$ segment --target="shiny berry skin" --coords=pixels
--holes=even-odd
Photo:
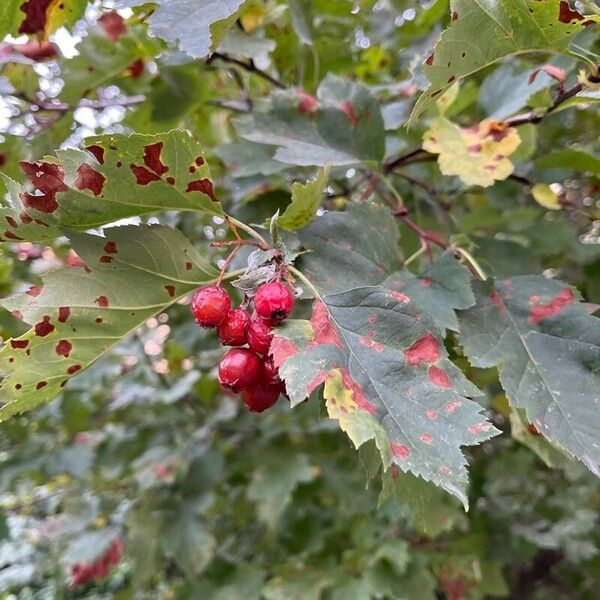
[[[260,380],[262,368],[261,361],[257,355],[250,350],[243,348],[235,348],[228,351],[222,358],[219,365],[218,374],[218,378],[221,385],[225,388],[235,392],[255,386]]]
[[[224,345],[233,346],[241,346],[247,343],[247,337],[246,333],[250,318],[247,312],[244,309],[239,308],[230,310],[225,320],[218,326],[218,336],[220,340]]]
[[[218,326],[225,320],[231,308],[231,299],[226,291],[217,286],[208,286],[197,290],[194,295],[192,301],[192,312],[196,321],[200,326],[209,328]]]
[[[243,390],[241,394],[242,400],[247,408],[252,412],[262,412],[273,406],[277,401],[281,392],[278,387],[269,384],[261,380],[256,386]]]
[[[268,320],[273,323],[277,323],[287,318],[292,311],[294,306],[294,300],[292,292],[283,284],[279,282],[272,282],[263,285],[259,288],[255,297],[254,302],[256,313],[262,318]]]
[[[273,359],[269,357],[264,360],[262,366],[262,381],[275,386],[279,386],[283,383],[279,377],[279,373],[278,369],[275,365]]]
[[[264,355],[268,354],[273,335],[272,329],[268,322],[261,318],[257,315],[253,315],[250,321],[246,332],[248,344],[251,349],[259,354]]]

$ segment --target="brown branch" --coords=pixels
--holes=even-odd
[[[267,72],[257,67],[252,59],[245,61],[220,52],[215,52],[206,60],[208,65],[216,59],[219,59],[225,62],[236,65],[248,72],[256,75],[264,79],[279,89],[287,89],[287,85]]]
[[[534,124],[538,124],[560,107],[565,102],[579,93],[584,87],[582,83],[578,83],[559,93],[553,102],[543,114],[535,111],[529,111],[509,118],[504,121],[504,125],[513,127],[529,123]],[[383,171],[387,174],[399,167],[418,162],[424,162],[430,160],[435,160],[436,156],[429,153],[419,145],[401,153],[383,162]],[[592,82],[600,82],[600,76],[592,75],[588,79]],[[597,70],[600,71],[600,65]]]

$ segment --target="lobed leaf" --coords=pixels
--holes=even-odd
[[[520,137],[515,129],[492,120],[486,120],[471,128],[462,128],[442,117],[435,119],[423,137],[423,149],[438,155],[438,162],[441,172],[445,175],[457,175],[467,185],[479,185],[483,187],[489,187],[499,180],[505,179],[513,172],[514,166],[506,157],[514,153],[520,143]]]
[[[252,142],[277,146],[274,160],[293,165],[337,166],[354,164],[367,160],[381,161],[384,154],[384,127],[379,104],[364,85],[348,81],[330,74],[319,84],[316,99],[302,91],[278,91],[273,93],[264,111],[240,117],[236,121],[236,127],[241,137]]]
[[[154,0],[150,3],[159,5],[148,18],[150,33],[180,47],[185,53],[194,58],[201,58],[210,53],[213,42],[211,32],[211,26],[215,23],[227,19],[236,13],[245,0],[204,0],[200,3],[196,0]],[[147,0],[119,0],[117,7],[133,7],[148,4]]]
[[[466,354],[473,365],[480,367],[498,367],[501,382],[512,406],[525,409],[528,421],[534,424],[538,431],[584,463],[596,476],[600,473],[600,319],[590,316],[587,305],[577,302],[576,292],[568,285],[539,276],[521,276],[495,283],[491,291],[481,284],[476,287],[477,305],[460,314],[461,337]]]
[[[165,210],[200,211],[222,216],[222,209],[214,194],[210,173],[199,144],[186,131],[172,131],[164,134],[147,135],[135,134],[130,135],[114,134],[88,138],[86,151],[70,149],[56,151],[56,157],[48,157],[36,162],[21,161],[21,166],[29,180],[29,185],[21,186],[5,178],[11,194],[12,208],[0,209],[8,227],[3,231],[0,227],[0,241],[24,239],[34,241],[55,237],[61,228],[83,230],[100,226],[123,218]]]
[[[341,292],[351,287],[381,284],[406,295],[417,305],[434,319],[438,328],[442,331],[446,328],[458,331],[458,325],[455,310],[471,307],[475,301],[471,288],[469,271],[450,253],[445,253],[417,275],[402,267],[402,258],[398,248],[399,236],[398,229],[389,210],[381,205],[366,204],[350,204],[345,212],[329,212],[312,222],[309,226],[298,232],[301,243],[313,252],[302,257],[302,270],[320,289],[327,293]]]
[[[271,347],[271,352],[283,378],[293,406],[301,402],[323,384],[327,410],[330,417],[337,420],[357,448],[370,439],[374,439],[386,470],[393,464],[435,483],[456,496],[467,506],[465,489],[467,481],[466,460],[460,449],[464,445],[474,445],[492,437],[497,430],[479,414],[482,407],[468,398],[480,393],[449,359],[432,319],[418,309],[404,294],[380,286],[355,288],[341,293],[323,296],[322,300],[315,301],[311,321],[291,321],[279,329]]]
[[[305,227],[315,218],[317,210],[321,205],[330,170],[327,166],[325,169],[321,170],[316,178],[312,181],[305,184],[301,184],[297,182],[292,185],[292,201],[287,207],[285,211],[278,219],[278,225],[289,231],[293,231]]]
[[[17,339],[8,340],[0,352],[0,372],[5,376],[0,386],[0,396],[4,404],[0,409],[0,420],[28,410],[57,396],[70,378],[94,362],[112,347],[155,314],[162,311],[199,285],[215,279],[218,273],[178,231],[162,226],[126,227],[108,229],[105,237],[79,233],[70,234],[73,247],[85,263],[86,267],[71,267],[48,273],[43,278],[43,286],[34,286],[23,294],[2,301],[3,306],[33,327]]]

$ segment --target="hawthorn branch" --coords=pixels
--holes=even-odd
[[[240,67],[247,72],[254,74],[269,82],[274,86],[280,89],[287,89],[288,86],[280,80],[267,72],[257,67],[252,59],[246,61],[231,56],[225,53],[215,52],[207,59],[207,64],[211,64],[214,60],[219,59],[223,61]]]
[[[575,96],[584,89],[584,84],[580,82],[567,89],[560,92],[549,107],[542,113],[531,111],[513,116],[503,121],[503,125],[513,127],[525,124],[538,124],[555,111],[568,100]],[[430,153],[420,145],[418,145],[384,161],[383,166],[384,173],[389,173],[400,167],[417,162],[424,162],[436,159],[436,155]],[[587,79],[592,83],[600,83],[600,74],[590,74]],[[600,64],[597,68],[597,72],[600,72]]]

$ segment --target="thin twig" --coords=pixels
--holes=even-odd
[[[279,89],[287,89],[288,86],[278,79],[267,72],[257,67],[252,59],[245,61],[220,52],[215,52],[206,60],[208,65],[216,59],[218,59],[238,66],[250,73],[253,73],[267,81]]]

